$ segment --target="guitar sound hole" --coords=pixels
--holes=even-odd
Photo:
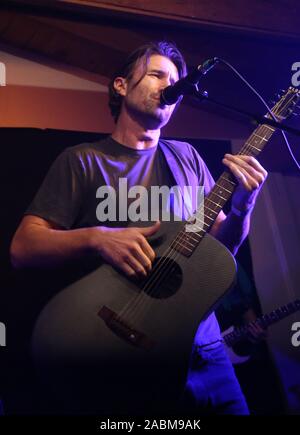
[[[159,257],[155,259],[153,266],[153,271],[146,280],[144,280],[141,286],[146,293],[153,298],[160,299],[165,299],[175,294],[179,289],[182,283],[182,271],[179,265],[173,260],[162,257]]]

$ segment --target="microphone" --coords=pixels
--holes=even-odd
[[[191,94],[194,89],[197,88],[196,86],[202,77],[219,62],[219,58],[215,57],[205,61],[204,63],[197,66],[191,73],[177,81],[174,85],[169,86],[164,89],[161,94],[160,100],[162,105],[172,105],[176,103],[182,95]]]

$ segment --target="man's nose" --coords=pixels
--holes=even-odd
[[[171,78],[167,76],[165,76],[162,81],[163,81],[164,87],[164,88],[169,86],[173,83],[171,83]]]

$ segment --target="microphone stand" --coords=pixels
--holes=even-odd
[[[251,119],[255,124],[260,125],[268,125],[294,134],[300,137],[300,130],[286,125],[267,117],[255,114],[244,110],[215,100],[209,97],[207,91],[200,91],[197,86],[193,86],[188,94],[195,97],[202,102],[203,101],[207,101],[219,106],[223,107],[231,111],[236,112],[245,116]]]

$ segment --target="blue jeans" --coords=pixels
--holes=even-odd
[[[195,347],[192,356],[184,396],[184,406],[187,412],[196,413],[200,415],[214,415],[218,414],[243,415],[248,415],[249,412],[247,404],[235,374],[233,368],[222,343],[219,342],[215,344],[203,347]]]

